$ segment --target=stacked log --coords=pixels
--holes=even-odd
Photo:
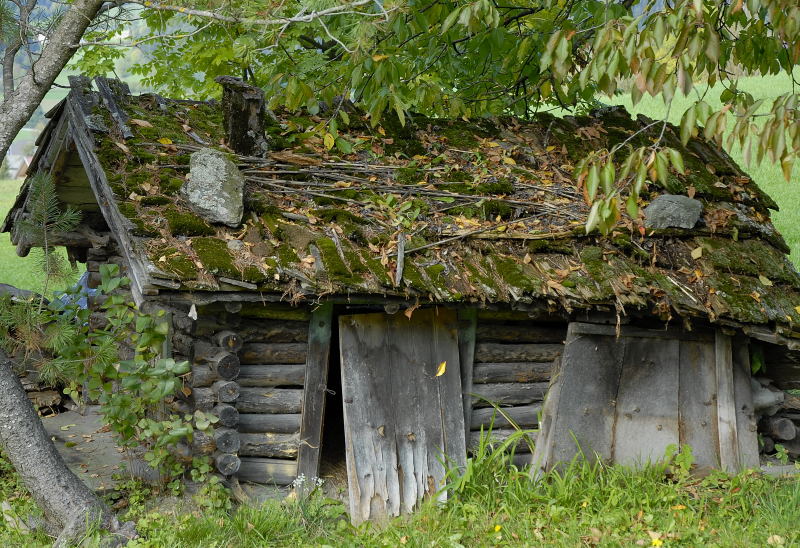
[[[770,379],[761,377],[752,379],[754,407],[759,420],[758,427],[760,442],[760,452],[764,455],[771,455],[775,453],[782,447],[791,459],[800,459],[800,397],[785,392],[776,386]]]
[[[172,349],[175,360],[190,360],[191,370],[182,393],[187,398],[172,403],[172,408],[182,413],[200,410],[215,416],[218,422],[204,432],[196,432],[192,443],[178,449],[189,454],[211,456],[218,471],[225,475],[237,475],[240,479],[262,483],[290,484],[296,476],[308,335],[308,311],[277,303],[260,304],[227,302],[199,308],[196,321],[188,317],[188,307],[166,307],[172,321]]]
[[[505,319],[478,319],[472,381],[472,409],[469,422],[470,434],[467,443],[468,450],[476,450],[482,432],[492,428],[492,438],[501,444],[519,428],[524,430],[535,429],[538,425],[538,417],[544,397],[548,388],[554,361],[561,356],[567,325]],[[513,447],[516,454],[529,455],[532,450],[532,439],[523,439]]]
[[[189,379],[192,407],[212,414],[218,418],[213,430],[193,447],[194,452],[213,456],[219,473],[235,474],[242,480],[283,485],[291,483],[296,475],[306,363],[309,314],[307,310],[294,308],[281,303],[258,304],[230,302],[201,308],[191,330],[179,329],[175,324],[174,347],[186,353],[192,363],[192,371]]]
[[[236,407],[240,414],[238,427],[242,443],[239,454],[242,458],[242,467],[238,475],[240,479],[264,483],[285,484],[291,483],[296,476],[304,385],[308,334],[308,321],[278,320],[269,317],[264,319],[244,318],[240,329],[244,342],[239,353],[241,368],[239,382],[242,388]]]

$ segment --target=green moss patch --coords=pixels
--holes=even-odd
[[[208,223],[200,217],[192,213],[181,211],[174,207],[168,207],[162,213],[169,223],[170,231],[173,235],[196,236],[207,236],[215,234],[214,228]]]
[[[134,224],[133,235],[144,237],[154,237],[160,234],[154,229],[146,225],[134,204],[125,202],[116,203],[121,214]]]
[[[750,239],[735,241],[724,238],[696,238],[695,242],[703,248],[702,262],[721,272],[743,274],[755,277],[762,275],[774,282],[782,282],[794,284],[800,284],[800,277],[788,261],[783,253],[759,239]]]
[[[265,281],[267,278],[258,268],[251,266],[246,267],[240,270],[235,264],[234,259],[228,249],[225,241],[219,239],[207,237],[200,237],[192,239],[192,246],[200,261],[204,268],[210,272],[217,275],[254,283]]]
[[[349,285],[356,285],[363,281],[363,277],[354,274],[340,257],[336,244],[331,238],[318,238],[315,243],[319,250],[329,280]]]
[[[186,256],[186,254],[174,247],[166,246],[159,246],[152,249],[150,253],[151,261],[160,269],[168,273],[176,275],[179,279],[184,280],[193,279],[197,277],[197,268],[193,261]]]
[[[144,196],[140,201],[141,206],[159,206],[168,204],[172,203],[172,200],[164,196]]]

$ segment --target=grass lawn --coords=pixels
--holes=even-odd
[[[773,222],[786,240],[792,251],[792,259],[796,264],[800,264],[800,206],[800,161],[795,167],[791,183],[785,180],[779,166],[773,164],[766,160],[760,165],[745,166],[739,147],[729,152],[734,160],[747,171],[760,187],[766,191],[779,205],[781,211],[772,213]],[[768,99],[791,90],[792,82],[788,75],[782,74],[762,77],[741,78],[739,89],[751,93],[755,99],[768,98],[760,112],[767,112],[771,103]],[[665,108],[660,98],[654,98],[646,94],[635,108],[627,98],[618,104],[623,104],[634,114],[640,113],[653,118],[661,118]],[[670,112],[669,121],[677,125],[683,113],[691,103],[697,100],[706,88],[698,88],[687,97],[677,93]],[[704,100],[715,109],[721,108],[719,95],[723,88],[719,85],[706,91]],[[600,100],[607,101],[607,97]],[[730,121],[729,128],[733,125]]]
[[[24,289],[41,292],[43,288],[43,276],[37,258],[38,250],[32,250],[29,256],[24,258],[17,256],[15,247],[10,243],[10,234],[0,234],[0,283],[5,283]],[[9,210],[13,205],[22,181],[0,179],[0,219],[4,219]],[[51,284],[51,290],[73,283],[80,274],[76,273],[71,280]],[[80,265],[79,271],[85,270],[84,266]],[[64,253],[63,249],[58,252]]]
[[[526,471],[508,467],[507,456],[489,453],[468,462],[466,479],[456,485],[446,504],[428,503],[411,516],[394,519],[383,526],[352,527],[344,512],[344,505],[315,493],[308,501],[273,500],[260,505],[243,505],[234,509],[222,489],[207,489],[192,498],[154,500],[148,490],[128,481],[125,491],[110,495],[119,507],[126,507],[119,517],[136,522],[140,538],[127,545],[131,548],[193,547],[216,548],[244,548],[317,546],[400,547],[546,546],[550,547],[611,546],[714,547],[797,546],[800,541],[800,482],[794,479],[777,479],[750,472],[731,477],[717,472],[702,479],[688,477],[677,462],[669,476],[662,465],[636,472],[619,467],[578,465],[535,482]],[[0,464],[0,497],[11,502],[10,516],[25,516],[34,509],[9,466]],[[0,542],[7,546],[48,547],[51,541],[41,533],[23,534],[8,527],[0,530]],[[80,546],[98,546],[98,539],[90,538]]]

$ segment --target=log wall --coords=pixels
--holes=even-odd
[[[296,476],[304,392],[305,370],[309,330],[309,314],[305,309],[291,308],[281,304],[252,304],[227,303],[199,308],[196,322],[187,316],[188,310],[177,307],[165,308],[171,315],[173,330],[172,343],[175,360],[190,360],[192,368],[182,392],[183,404],[212,414],[219,419],[211,430],[196,435],[192,447],[193,453],[213,456],[219,472],[225,475],[236,475],[242,480],[283,485],[291,483]]]
[[[479,316],[475,330],[475,342],[470,393],[471,409],[467,410],[469,433],[467,443],[469,451],[477,448],[482,430],[492,429],[494,438],[499,444],[515,431],[515,425],[523,429],[536,429],[543,400],[548,388],[554,361],[562,354],[567,325],[524,320],[483,318]],[[533,440],[528,440],[532,443],[517,443],[515,450],[517,454],[530,454]],[[496,410],[494,405],[500,407],[501,411]]]

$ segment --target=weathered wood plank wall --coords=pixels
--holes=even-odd
[[[542,413],[542,433],[533,459],[538,469],[546,470],[571,461],[578,453],[611,462],[637,466],[663,459],[668,448],[688,444],[692,446],[696,466],[726,469],[731,472],[758,465],[758,450],[746,338],[733,339],[719,329],[700,329],[690,332],[677,328],[647,330],[635,327],[574,322],[570,324],[564,353]]]

